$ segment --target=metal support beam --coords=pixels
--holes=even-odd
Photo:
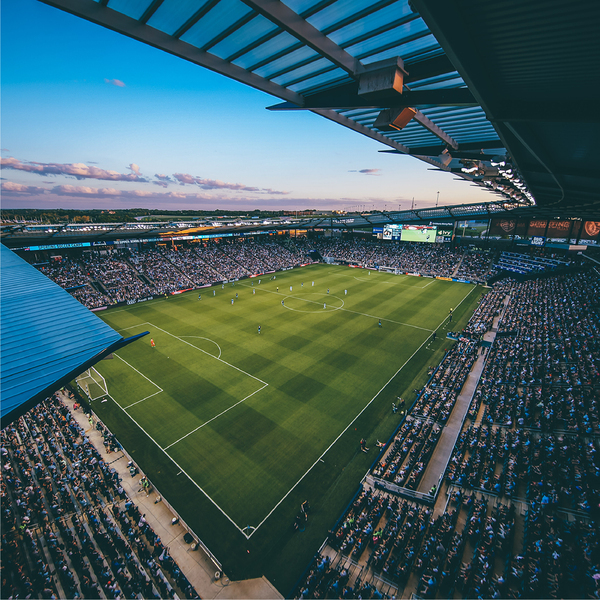
[[[418,122],[424,127],[454,149],[458,149],[459,146],[457,142],[423,114],[418,110],[414,116],[414,119]]]
[[[500,149],[504,148],[503,141],[499,140],[483,140],[459,144],[458,149],[459,151],[466,150],[471,150]],[[447,147],[443,145],[437,145],[435,146],[429,146],[413,147],[408,150],[411,155],[418,155],[437,156],[443,152]],[[379,152],[387,152],[385,153],[395,152],[392,150],[382,150]]]
[[[107,7],[102,6],[93,0],[40,0],[44,3],[102,26],[196,64],[284,100],[298,104],[303,102],[302,96],[233,64],[227,62],[213,54],[202,51],[192,45],[187,43]]]
[[[305,96],[304,104],[300,106],[287,102],[267,107],[271,111],[305,110],[317,108],[339,110],[361,108],[391,108],[400,109],[405,107],[434,106],[478,106],[471,93],[467,88],[457,88],[416,91],[404,91],[400,97],[397,93],[381,92],[367,97],[358,95],[356,82],[342,85],[333,89]]]
[[[295,12],[278,0],[242,0],[246,5],[310,47],[316,52],[336,65],[354,77],[363,72],[365,68],[360,61],[348,53]]]
[[[406,154],[410,153],[410,149],[403,145],[393,140],[338,113],[334,111],[324,110],[313,110],[312,112],[344,126],[365,136],[375,140],[392,148],[400,153]]]

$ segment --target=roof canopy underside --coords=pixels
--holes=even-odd
[[[521,204],[584,207],[597,202],[597,172],[590,146],[600,130],[597,113],[598,83],[593,75],[600,60],[600,45],[594,41],[600,24],[600,3],[586,0],[576,6],[556,0],[475,4],[461,0],[120,0],[41,0],[50,4],[283,99],[272,110],[309,110],[382,143],[388,151],[414,155],[440,169],[451,172]]]

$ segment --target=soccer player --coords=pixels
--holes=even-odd
[[[303,288],[303,281],[301,284],[301,288]]]
[[[224,289],[224,282],[222,285],[222,289]]]
[[[345,296],[347,295],[347,289],[344,290]]]
[[[155,346],[155,343],[153,339],[151,337],[150,343],[152,348],[156,347]]]
[[[290,292],[292,292],[292,286],[290,286]]]
[[[312,281],[312,287],[314,287],[314,283],[316,282]]]
[[[199,294],[198,299],[199,300],[201,300],[201,294]]]
[[[436,340],[437,332],[438,331],[434,331],[432,337],[434,342]]]
[[[216,290],[213,289],[213,296],[216,296]]]
[[[379,319],[378,326],[381,327],[382,327],[381,319]]]
[[[284,300],[281,301],[282,306],[284,306]]]
[[[255,295],[255,289],[253,289],[253,295]]]
[[[326,309],[326,303],[324,303],[324,309]]]
[[[236,300],[238,298],[238,294],[236,291],[236,296],[235,294]]]
[[[234,299],[232,297],[231,301],[231,305],[235,304],[234,303]]]
[[[327,288],[327,294],[331,293],[330,292],[329,288]]]
[[[261,332],[261,327],[262,326],[258,325],[258,334],[262,333]]]
[[[277,292],[279,292],[279,288],[277,285],[277,289],[276,287]]]

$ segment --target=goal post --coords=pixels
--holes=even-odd
[[[93,401],[108,395],[108,390],[105,378],[93,367],[80,374],[76,379],[76,382],[79,387],[86,395],[90,401]]]

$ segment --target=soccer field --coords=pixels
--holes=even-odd
[[[440,329],[437,342],[431,342],[431,333],[445,324],[450,307],[457,308],[476,288],[470,285],[331,266],[317,265],[243,281],[109,311],[100,316],[126,337],[149,330],[150,335],[118,352],[113,360],[102,361],[96,368],[106,380],[110,397],[172,461],[172,469],[189,479],[245,537],[252,537],[289,493],[391,383],[400,390],[403,368],[423,346],[445,344],[445,329]]]

